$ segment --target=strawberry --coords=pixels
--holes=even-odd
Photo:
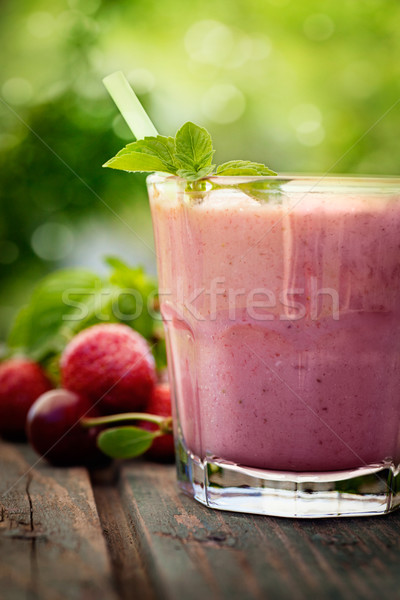
[[[159,415],[165,417],[171,416],[171,397],[170,388],[167,383],[160,383],[155,386],[149,399],[142,412]],[[170,462],[174,460],[174,442],[172,434],[165,434],[155,439],[150,449],[146,452],[145,456],[159,462]],[[146,421],[140,421],[137,426],[149,431],[153,431],[159,429],[156,424]]]
[[[156,379],[154,358],[146,341],[141,335],[126,325],[118,324],[99,324],[91,327],[78,333],[66,347],[60,361],[63,387],[90,398],[102,412],[107,414],[140,410],[146,403],[150,396]]]
[[[40,365],[33,361],[25,358],[14,358],[3,362],[0,366],[0,433],[7,437],[24,438],[26,417],[31,406],[41,394],[51,389],[53,386]]]

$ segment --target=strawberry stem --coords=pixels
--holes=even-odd
[[[172,417],[164,417],[147,413],[124,413],[93,418],[84,418],[80,420],[81,425],[86,428],[117,423],[127,421],[135,420],[146,421],[154,423],[160,427],[160,431],[164,434],[172,433]]]

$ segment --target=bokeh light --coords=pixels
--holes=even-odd
[[[54,31],[55,27],[55,19],[53,15],[49,12],[39,12],[32,12],[27,18],[27,29],[29,33],[38,38],[45,38],[52,35]]]
[[[14,77],[5,81],[2,86],[1,89],[3,99],[7,102],[14,105],[23,105],[28,103],[32,99],[33,93],[33,89],[31,83],[26,79],[19,77]]]
[[[222,124],[227,124],[238,120],[245,110],[246,102],[244,95],[235,85],[229,84],[216,84],[208,89],[204,94],[202,100],[202,109],[205,116],[211,121]]]
[[[65,225],[60,223],[47,222],[39,226],[33,233],[31,241],[32,247],[37,256],[44,260],[51,261],[58,261],[67,257],[72,252],[74,244],[74,235],[71,229]]]
[[[320,42],[329,39],[334,32],[335,26],[333,21],[328,15],[320,13],[312,14],[307,17],[304,22],[303,28],[306,36],[311,40]]]
[[[26,301],[30,291],[40,277],[57,268],[75,264],[100,269],[104,255],[114,252],[133,264],[141,263],[155,272],[150,216],[143,175],[128,175],[101,168],[102,164],[133,137],[102,85],[102,78],[114,70],[123,70],[161,133],[171,136],[186,119],[197,122],[212,132],[218,162],[239,158],[265,162],[279,172],[321,172],[399,174],[400,139],[397,133],[400,126],[400,37],[398,33],[400,2],[368,0],[362,2],[322,3],[318,0],[250,0],[230,3],[211,0],[194,0],[184,5],[178,0],[148,1],[68,0],[17,3],[7,0],[0,3],[0,47],[3,58],[0,85],[0,336],[4,339],[13,312]]]

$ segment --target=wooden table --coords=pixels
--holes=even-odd
[[[42,461],[25,445],[0,442],[0,600],[32,600],[83,599],[87,600],[148,599],[192,600],[239,599],[372,599],[400,597],[400,513],[372,518],[313,520],[296,520],[236,514],[207,509],[181,493],[176,486],[174,467],[134,461],[90,474],[83,468],[56,469]]]

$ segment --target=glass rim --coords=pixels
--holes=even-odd
[[[284,173],[273,176],[251,176],[247,175],[239,176],[212,176],[205,178],[199,181],[206,181],[229,185],[241,183],[247,183],[260,181],[290,183],[288,182],[311,183],[316,185],[324,183],[340,185],[341,184],[347,185],[351,184],[364,186],[369,184],[374,185],[378,184],[395,186],[398,185],[400,190],[400,176],[396,175],[364,175],[342,174],[326,175],[322,174],[290,173]],[[178,176],[166,173],[153,173],[147,176],[146,180],[147,184],[172,182],[181,183],[188,181]]]

